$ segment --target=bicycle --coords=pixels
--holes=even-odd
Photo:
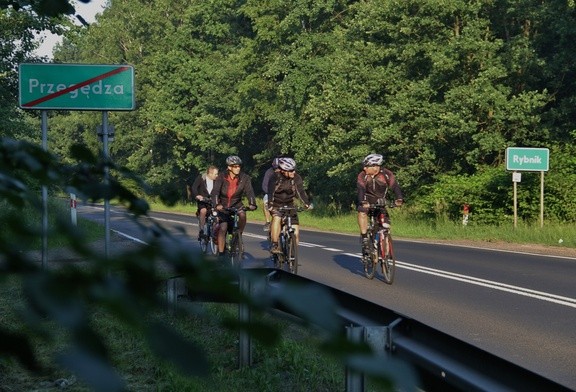
[[[363,250],[362,260],[364,267],[365,276],[369,279],[373,279],[378,265],[380,266],[384,281],[388,284],[392,284],[395,276],[395,265],[396,263],[394,254],[393,243],[389,225],[385,221],[385,213],[386,203],[378,203],[370,206],[368,210],[369,222],[368,235],[370,248],[368,254],[364,254]],[[395,204],[388,204],[388,207],[393,208]]]
[[[285,206],[278,209],[281,214],[281,229],[279,237],[279,246],[282,252],[279,254],[273,254],[272,256],[275,268],[287,271],[297,275],[298,267],[298,247],[294,226],[293,228],[292,221],[291,212],[302,212],[304,209],[300,207],[291,207]]]
[[[239,228],[239,213],[242,211],[247,211],[244,207],[238,208],[231,207],[229,208],[225,208],[224,210],[230,213],[232,217],[232,228],[228,227],[228,232],[226,235],[226,244],[225,248],[229,256],[231,265],[235,267],[239,267],[241,263],[241,259],[243,258],[244,246],[241,234]]]
[[[205,225],[203,229],[203,234],[199,238],[201,250],[205,255],[209,250],[212,255],[217,255],[218,251],[218,247],[217,247],[219,224],[218,215],[216,211],[212,209],[211,205],[207,212]]]

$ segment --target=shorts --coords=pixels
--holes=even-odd
[[[269,211],[273,217],[278,217],[289,216],[291,217],[291,221],[293,225],[298,225],[299,223],[297,211],[295,209],[290,211],[290,212],[279,211],[279,207],[271,207],[273,208]]]

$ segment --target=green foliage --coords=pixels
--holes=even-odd
[[[113,160],[145,177],[153,192],[171,203],[184,198],[184,180],[213,164],[222,167],[225,156],[236,153],[244,159],[246,171],[258,182],[272,157],[281,154],[294,155],[308,187],[318,201],[338,211],[347,210],[354,194],[354,180],[361,158],[372,151],[385,154],[387,167],[395,171],[410,202],[418,203],[414,195],[423,194],[422,186],[433,186],[443,175],[472,176],[503,165],[506,146],[543,147],[573,143],[574,90],[574,54],[570,44],[575,36],[574,9],[566,2],[509,1],[472,3],[458,1],[348,2],[342,0],[308,1],[279,1],[223,0],[175,5],[165,0],[130,0],[110,3],[97,22],[87,28],[71,28],[55,57],[56,61],[96,63],[130,63],[136,67],[138,111],[113,115],[118,137],[112,147]],[[70,138],[86,142],[95,153],[94,114],[57,113],[50,121],[66,137],[56,143],[56,152],[65,156]],[[506,197],[505,204],[512,205],[511,194],[487,194],[488,201]],[[568,215],[553,207],[554,219],[564,219]],[[534,209],[527,208],[525,218],[534,219]],[[494,217],[508,214],[504,209]]]

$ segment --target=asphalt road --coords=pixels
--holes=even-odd
[[[552,380],[576,391],[576,259],[458,246],[395,239],[395,251],[397,259],[396,279],[393,285],[387,285],[379,279],[369,280],[364,277],[359,252],[359,241],[357,236],[301,230],[299,275],[345,291],[373,302],[446,333]],[[243,267],[271,267],[265,234],[262,230],[262,224],[248,224],[244,235],[244,240],[247,256]],[[166,227],[181,227],[173,232],[194,247],[198,246],[196,239],[198,230],[196,218],[188,215],[153,213],[155,220]],[[125,217],[124,213],[111,209],[111,229],[138,240],[146,241],[146,235]],[[104,222],[103,207],[81,206],[78,213],[91,219]]]

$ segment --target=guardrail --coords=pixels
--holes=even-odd
[[[381,352],[408,363],[416,370],[420,378],[420,388],[425,391],[529,391],[570,392],[570,389],[544,377],[430,327],[422,323],[350,294],[305,278],[275,269],[250,269],[251,280],[240,278],[241,290],[251,291],[255,285],[260,290],[277,290],[283,285],[315,285],[331,293],[338,305],[338,315],[345,326],[348,339],[368,342],[376,352]],[[167,280],[167,298],[169,303],[176,304],[179,297],[187,296],[187,289],[178,277]],[[251,365],[251,341],[246,334],[239,338],[239,363],[241,367]],[[346,369],[346,392],[364,392],[364,377]],[[191,300],[213,301],[220,302],[223,298],[215,298],[195,292]],[[239,314],[240,319],[248,320],[250,316],[247,308],[240,305]],[[290,314],[289,310],[277,305],[276,310]]]

